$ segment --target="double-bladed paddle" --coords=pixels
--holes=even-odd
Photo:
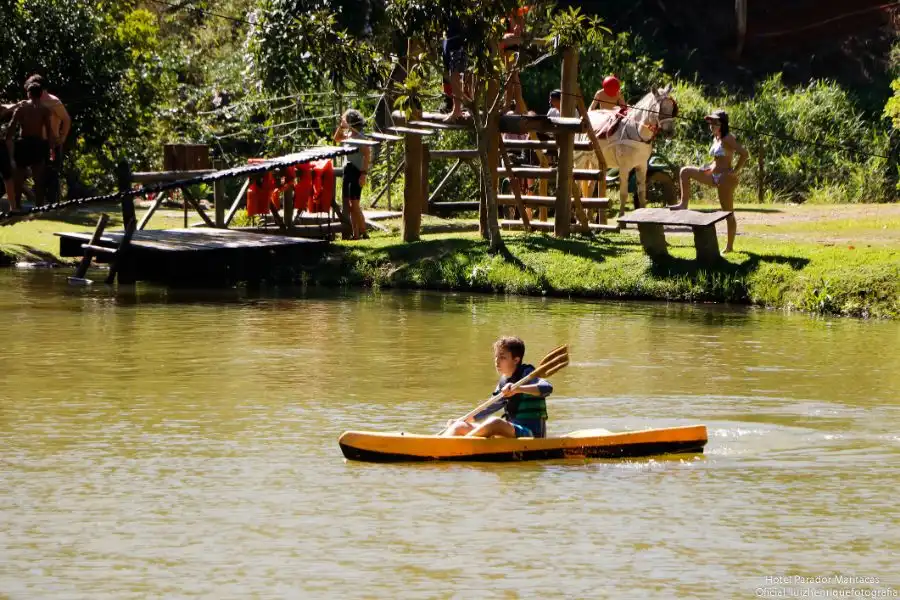
[[[546,355],[532,372],[526,375],[512,386],[511,391],[515,391],[535,378],[544,378],[554,374],[569,364],[569,358],[567,344],[556,348]],[[466,421],[488,406],[504,397],[502,390],[501,392],[493,396],[468,413],[458,421]],[[444,428],[438,435],[442,435],[446,432],[448,428]]]

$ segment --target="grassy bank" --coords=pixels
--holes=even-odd
[[[394,231],[362,242],[340,242],[324,266],[309,274],[312,281],[327,285],[359,285],[381,287],[443,289],[562,296],[750,304],[820,314],[900,319],[900,245],[892,242],[900,228],[900,216],[880,219],[875,229],[872,219],[834,219],[823,229],[840,242],[809,241],[803,237],[813,225],[784,224],[801,232],[797,237],[757,233],[765,225],[747,225],[754,232],[740,236],[736,245],[739,251],[724,257],[718,264],[703,269],[696,262],[691,234],[668,234],[671,258],[655,264],[643,253],[635,230],[586,238],[559,240],[549,235],[506,233],[509,256],[490,255],[476,232],[428,234],[418,243],[404,245]],[[874,237],[867,242],[865,232]]]
[[[695,302],[722,302],[757,305],[820,314],[900,319],[900,212],[899,207],[847,208],[767,207],[746,207],[738,216],[744,234],[737,239],[736,251],[709,268],[696,264],[691,234],[669,233],[671,259],[654,263],[643,253],[635,230],[564,240],[541,234],[505,233],[509,255],[491,255],[469,221],[444,221],[426,217],[423,241],[404,245],[399,236],[399,222],[385,222],[390,231],[374,233],[371,239],[359,242],[337,242],[322,265],[304,276],[314,284],[453,290],[617,299],[649,299]],[[95,215],[71,215],[60,221],[41,219],[0,229],[0,251],[19,260],[23,258],[54,259],[58,243],[52,231],[92,229]],[[157,226],[180,226],[176,212],[171,223],[159,222]],[[826,217],[816,211],[831,210]]]

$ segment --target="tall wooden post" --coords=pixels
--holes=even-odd
[[[224,181],[220,179],[214,182],[214,196],[215,218],[215,224],[217,228],[225,228],[225,216],[227,208],[226,206],[225,187]],[[224,161],[217,159],[213,162],[213,166],[216,171],[220,171],[224,169]]]
[[[125,192],[131,190],[133,182],[131,167],[127,160],[121,160],[116,167],[116,175],[118,188],[119,192]],[[123,223],[126,228],[132,221],[136,222],[136,215],[133,196],[127,196],[121,200],[121,204]]]
[[[485,205],[486,215],[486,225],[491,231],[491,240],[494,235],[499,235],[499,208],[497,197],[499,190],[499,169],[500,163],[499,150],[500,134],[499,122],[500,112],[487,115],[487,119],[484,134],[487,144],[487,172],[490,176],[492,190],[486,190],[486,201]],[[487,85],[487,100],[486,105],[490,106],[498,95],[503,93],[497,80],[491,79]]]
[[[404,242],[416,241],[420,239],[421,215],[424,201],[422,179],[423,175],[422,171],[423,141],[421,136],[406,133],[405,138],[405,172],[402,235]],[[419,48],[419,44],[417,40],[411,38],[408,42],[407,59],[407,72],[412,72],[416,64],[416,58]],[[411,120],[417,120],[421,118],[421,110],[417,103],[417,99],[414,99],[410,108],[412,112]]]
[[[554,232],[557,237],[564,238],[570,236],[570,231],[572,191],[572,172],[574,161],[574,134],[570,132],[558,131],[555,135],[558,150],[557,189],[555,207],[555,213]],[[576,49],[570,47],[564,49],[562,66],[561,87],[562,94],[561,103],[561,116],[568,118],[576,116],[577,73],[578,65],[578,53]]]

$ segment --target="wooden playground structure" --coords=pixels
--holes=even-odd
[[[260,273],[303,264],[307,259],[319,257],[336,232],[349,233],[348,206],[337,201],[335,178],[343,177],[343,167],[326,164],[331,174],[328,205],[304,211],[307,204],[295,202],[296,188],[293,184],[301,165],[355,153],[362,146],[373,147],[403,142],[403,158],[372,205],[387,191],[390,209],[390,184],[403,171],[404,175],[403,241],[420,239],[422,214],[442,215],[460,210],[479,210],[484,224],[485,202],[439,202],[437,198],[455,171],[464,163],[479,162],[486,157],[473,148],[433,149],[424,140],[448,130],[475,131],[471,116],[448,124],[445,115],[413,108],[409,114],[392,109],[391,84],[382,99],[390,122],[362,139],[345,139],[340,146],[309,148],[301,152],[272,159],[251,159],[248,165],[228,169],[219,161],[210,162],[207,146],[173,145],[164,148],[164,172],[134,173],[124,164],[118,171],[119,193],[65,202],[36,211],[101,200],[121,201],[124,232],[105,232],[108,216],[102,215],[93,234],[59,232],[62,256],[82,256],[82,261],[71,281],[83,283],[92,260],[111,263],[107,282],[131,283],[140,279],[176,283],[253,281],[260,278]],[[640,224],[641,239],[650,256],[663,256],[662,224],[693,225],[699,254],[709,261],[717,257],[713,221],[686,210],[677,219],[645,212],[639,221],[621,219],[614,225],[607,223],[606,164],[577,82],[579,54],[576,48],[562,48],[560,117],[528,114],[519,87],[512,88],[517,112],[488,117],[484,132],[487,145],[485,172],[492,175],[498,210],[513,207],[519,218],[498,220],[502,228],[551,231],[562,239],[574,232],[617,231],[628,222]],[[175,189],[183,196],[184,227],[150,232],[145,227],[166,198]],[[258,215],[260,194],[264,195],[262,226],[230,227],[236,212],[253,198]],[[433,192],[429,190],[429,171],[432,161],[456,160]],[[190,189],[197,184],[213,184],[214,214],[210,216]],[[600,169],[574,169],[574,151],[595,152]],[[155,194],[152,204],[139,221],[135,213],[134,198]],[[224,179],[245,179],[232,201],[225,197]],[[406,71],[414,69],[419,44],[410,40]],[[529,164],[516,163],[511,153],[524,151],[536,159]],[[497,81],[488,81],[489,97],[507,93]],[[590,182],[598,195],[586,198],[577,182]],[[199,215],[201,222],[188,226],[189,207]],[[529,194],[522,183],[535,179],[537,193]],[[508,193],[501,193],[501,176],[509,183]],[[548,157],[548,151],[556,151],[555,165]],[[576,134],[586,134],[586,141],[575,141]],[[388,173],[392,169],[388,145]]]

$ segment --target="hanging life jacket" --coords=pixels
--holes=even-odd
[[[329,212],[333,201],[335,190],[335,178],[334,167],[332,161],[328,159],[313,161],[313,188],[312,199],[309,204],[310,208],[310,212]]]

